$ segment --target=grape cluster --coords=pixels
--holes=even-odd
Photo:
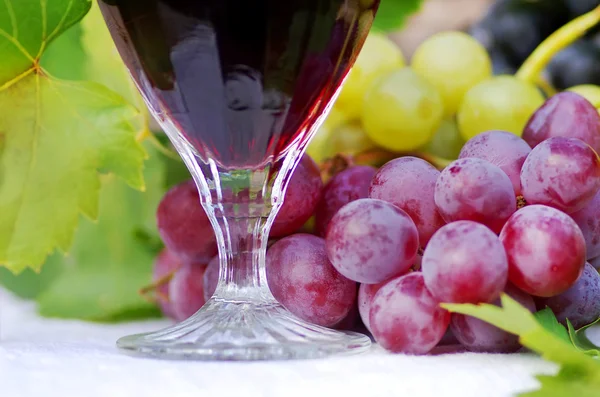
[[[364,326],[379,344],[389,351],[424,355],[449,339],[473,351],[510,352],[521,348],[516,337],[472,317],[447,313],[439,303],[500,304],[500,295],[506,293],[532,312],[549,307],[561,322],[581,327],[600,317],[600,205],[600,114],[592,102],[600,93],[596,86],[578,87],[545,98],[534,84],[515,76],[492,76],[492,62],[484,47],[465,33],[446,32],[424,41],[407,67],[403,55],[384,35],[371,34],[332,113],[294,173],[271,232],[267,260],[267,282],[276,299],[298,317],[315,324],[338,329],[355,329]],[[157,259],[155,267],[158,301],[165,314],[178,320],[189,317],[209,299],[216,289],[220,269],[215,240],[192,181],[174,187],[164,198],[158,210],[158,224],[166,249]],[[382,149],[394,158],[358,165],[351,159],[357,154]],[[335,170],[327,168],[327,158],[339,153],[350,159]]]
[[[587,12],[600,5],[600,0],[497,0],[484,18],[471,27],[471,34],[486,47],[492,59],[495,73],[502,74],[515,72],[535,48],[553,32],[569,21]],[[550,80],[556,88],[563,90],[569,87],[584,84],[600,84],[600,70],[597,65],[600,61],[600,35],[597,28],[557,54],[548,66],[547,73]]]

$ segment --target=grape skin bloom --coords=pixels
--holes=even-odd
[[[375,340],[384,348],[389,351],[414,355],[425,354],[432,350],[440,341],[448,328],[450,318],[450,314],[439,306],[438,302],[426,287],[421,272],[415,272],[392,279],[379,289],[371,302],[370,319],[369,323]]]
[[[509,263],[509,279],[515,286],[532,295],[540,297],[549,297],[562,293],[571,287],[581,275],[585,262],[585,255],[586,249],[583,234],[573,219],[566,214],[556,209],[541,205],[529,205],[516,212],[507,222],[501,232],[500,237],[506,251]]]
[[[328,257],[335,268],[346,277],[357,282],[372,284],[376,284],[408,271],[414,262],[419,247],[418,232],[414,223],[407,213],[386,201],[371,199],[360,199],[348,204],[338,211],[332,220],[326,236]]]
[[[600,188],[600,160],[592,148],[579,139],[571,138],[555,137],[544,141],[535,147],[526,159],[521,172],[521,182],[524,199],[530,204],[541,204],[553,207],[568,213],[576,212],[586,206],[594,197]]]
[[[507,174],[513,186],[516,196],[521,195],[521,185],[520,176],[522,167],[531,150],[530,146],[524,140],[513,134],[505,131],[494,130],[482,133],[469,140],[463,147],[458,158],[477,158],[485,160],[498,167]]]
[[[291,312],[301,318],[314,324],[328,327],[337,324],[347,316],[355,303],[357,292],[357,287],[356,283],[342,276],[331,264],[327,257],[324,240],[316,236],[305,234],[296,234],[277,241],[267,252],[267,278],[269,287],[276,299]]]
[[[487,226],[496,232],[500,231],[505,222],[516,210],[517,206],[513,186],[508,176],[498,167],[484,160],[475,158],[465,158],[454,161],[442,171],[436,183],[434,199],[439,211],[446,222],[465,220],[475,221]]]
[[[488,228],[478,223],[470,221],[458,221],[446,225],[436,232],[425,250],[422,261],[422,271],[427,287],[440,302],[461,303],[472,303],[491,302],[499,297],[506,285],[508,274],[508,266],[507,257],[501,242],[495,234]]]
[[[549,98],[532,116],[525,128],[523,134],[523,138],[532,148],[550,138],[557,137],[578,138],[592,147],[596,152],[600,151],[600,115],[595,107],[584,97],[574,92],[561,92]]]
[[[427,162],[421,159],[409,156],[392,160],[381,167],[373,179],[369,191],[369,197],[386,201],[405,211],[415,223],[419,233],[420,246],[425,247],[433,234],[445,224],[436,207],[434,198],[435,186],[440,173],[437,169]]]

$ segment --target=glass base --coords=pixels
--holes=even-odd
[[[370,347],[372,341],[367,336],[353,332],[337,331],[311,324],[297,318],[278,303],[254,303],[216,299],[211,299],[200,311],[180,324],[155,332],[128,336],[118,340],[117,346],[126,352],[149,357],[171,359],[238,361],[306,359],[321,358],[326,356],[355,354],[367,351]]]

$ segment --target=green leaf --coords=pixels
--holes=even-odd
[[[534,315],[539,324],[547,330],[557,336],[563,340],[567,342],[572,342],[566,329],[563,325],[559,323],[556,317],[550,308],[546,307],[546,308],[535,313]]]
[[[162,157],[155,152],[151,152],[152,156],[146,163],[145,175],[147,191],[143,193],[131,189],[123,182],[113,177],[105,177],[100,198],[100,214],[97,224],[84,219],[76,235],[75,241],[71,254],[65,257],[57,254],[50,258],[48,265],[56,266],[57,263],[65,270],[38,299],[38,308],[41,315],[50,317],[73,318],[97,321],[113,321],[146,317],[159,314],[154,304],[148,303],[138,293],[139,289],[151,282],[152,265],[156,252],[156,248],[147,244],[145,240],[139,238],[140,231],[157,239],[158,234],[155,223],[155,211],[164,192],[165,167]]]
[[[40,293],[49,287],[55,279],[59,276],[63,269],[60,265],[54,266],[48,262],[43,268],[39,274],[31,269],[27,269],[21,273],[17,275],[4,268],[0,267],[0,284],[16,295],[24,299],[34,299],[38,297]]]
[[[561,365],[560,371],[554,376],[537,376],[542,386],[539,390],[519,395],[530,397],[597,396],[600,389],[600,363],[579,351],[570,343],[538,322],[532,313],[504,293],[501,300],[503,307],[487,304],[476,305],[466,304],[442,304],[441,306],[452,312],[461,313],[478,318],[506,331],[518,335],[522,345],[538,353],[546,359]]]
[[[65,251],[70,248],[80,213],[95,219],[98,213],[99,171],[115,173],[133,187],[143,188],[142,168],[145,152],[135,139],[136,123],[139,113],[127,100],[102,85],[92,82],[69,82],[50,75],[40,64],[52,64],[50,57],[60,55],[44,54],[51,41],[77,22],[89,11],[91,0],[6,0],[0,2],[0,111],[0,263],[16,273],[28,267],[39,270],[47,255],[58,249]]]
[[[571,341],[575,347],[584,353],[591,356],[600,356],[600,351],[597,346],[588,339],[586,335],[586,330],[593,326],[597,325],[600,321],[600,318],[594,322],[577,330],[573,326],[567,318],[567,323],[569,336]]]
[[[423,0],[381,0],[380,6],[373,24],[373,29],[385,32],[396,30],[401,28],[406,21],[407,17],[419,10]]]

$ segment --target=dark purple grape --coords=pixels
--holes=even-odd
[[[600,60],[600,49],[593,39],[584,38],[578,40],[555,55],[547,67],[547,71],[550,77],[550,81],[553,86],[559,90],[564,90],[574,86],[585,84],[592,84],[596,85],[600,84],[600,69],[597,64]]]
[[[363,198],[367,198],[370,184],[377,170],[370,166],[353,166],[335,175],[327,184],[324,189],[322,197],[316,208],[315,219],[315,226],[317,234],[324,237],[326,233],[329,223],[335,214],[345,205],[353,201]]]
[[[596,269],[590,264],[586,262],[582,275],[573,286],[566,291],[558,295],[545,299],[541,298],[537,298],[536,303],[539,310],[548,307],[553,311],[557,318],[561,323],[566,324],[567,317],[576,329],[589,324],[600,317],[600,275]]]
[[[285,195],[283,204],[273,224],[270,234],[271,237],[281,237],[292,234],[300,229],[313,213],[317,204],[321,198],[323,186],[319,168],[315,162],[306,154],[300,161],[291,178]]]
[[[467,348],[472,351],[485,352],[512,352],[516,351],[521,347],[518,340],[518,336],[509,333],[479,319],[473,317],[455,313],[452,317],[450,328],[458,341]],[[536,308],[533,298],[529,295],[510,284],[508,284],[504,292],[530,311],[534,313]],[[502,306],[499,298],[493,304],[497,306]]]
[[[218,253],[215,235],[212,227],[204,210],[201,205],[196,185],[191,180],[175,186],[167,192],[158,206],[157,215],[157,222],[160,235],[166,246],[186,263],[206,263]]]
[[[586,258],[589,260],[600,256],[600,192],[598,192],[591,201],[582,209],[572,214],[571,215],[582,231],[586,244]]]

